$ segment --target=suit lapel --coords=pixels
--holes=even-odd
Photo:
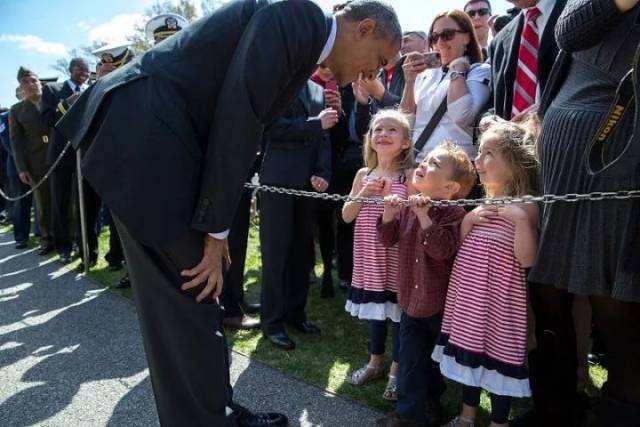
[[[516,19],[518,20],[515,26],[511,27],[514,32],[511,38],[511,46],[505,46],[508,66],[505,72],[506,76],[505,80],[508,84],[509,81],[513,82],[515,78],[519,54],[519,50],[524,22],[524,14],[520,13]],[[509,39],[508,35],[505,40]]]
[[[298,95],[298,99],[301,103],[305,111],[307,116],[311,116],[311,98],[310,87],[309,89],[310,84],[308,82],[299,93]]]

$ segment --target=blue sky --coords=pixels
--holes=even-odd
[[[32,69],[41,77],[52,77],[58,75],[51,67],[60,57],[67,57],[71,49],[81,46],[89,45],[93,41],[113,42],[122,40],[130,33],[136,22],[144,22],[143,14],[146,9],[157,2],[154,0],[66,0],[62,2],[58,0],[0,0],[0,105],[9,106],[15,102],[16,73],[21,64]],[[464,6],[465,0],[390,0],[398,12],[404,29],[427,29],[433,16],[438,12],[445,9]],[[494,13],[502,13],[510,6],[506,0],[492,0]],[[338,0],[315,0],[324,7],[329,7]]]

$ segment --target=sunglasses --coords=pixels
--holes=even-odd
[[[482,17],[487,15],[490,14],[490,10],[487,8],[483,8],[475,10],[470,10],[466,12],[470,17],[470,18],[474,18],[476,15],[476,14]]]
[[[429,35],[429,40],[430,44],[436,44],[441,37],[444,42],[450,41],[454,39],[457,33],[463,34],[467,31],[463,31],[454,29],[446,29],[439,33],[435,32],[431,32]]]

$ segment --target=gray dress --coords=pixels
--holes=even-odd
[[[633,56],[640,39],[640,4],[625,14],[620,13],[612,0],[570,0],[556,27],[556,37],[561,48],[572,55],[570,68],[564,81],[544,117],[539,144],[541,167],[541,191],[545,194],[559,194],[640,189],[640,169],[621,178],[594,177],[587,174],[584,164],[584,151],[607,113],[620,80],[630,70]],[[637,227],[640,217],[640,200],[548,204],[543,208],[538,260],[529,277],[531,282],[549,284],[576,294],[609,296],[626,301],[640,301],[640,275],[625,267],[625,261],[632,242],[638,231]],[[627,114],[610,139],[608,156],[618,156],[633,131],[633,111]]]

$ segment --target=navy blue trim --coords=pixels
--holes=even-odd
[[[453,357],[458,364],[474,369],[481,367],[490,370],[494,370],[505,376],[521,380],[529,378],[528,370],[525,365],[515,366],[502,362],[483,353],[479,353],[471,352],[455,345],[449,343],[449,335],[440,333],[436,345],[440,345],[444,347],[443,351],[444,355]]]
[[[387,302],[396,303],[397,305],[397,293],[390,291],[370,291],[350,286],[347,299],[355,304],[363,304],[372,303],[383,304]]]

